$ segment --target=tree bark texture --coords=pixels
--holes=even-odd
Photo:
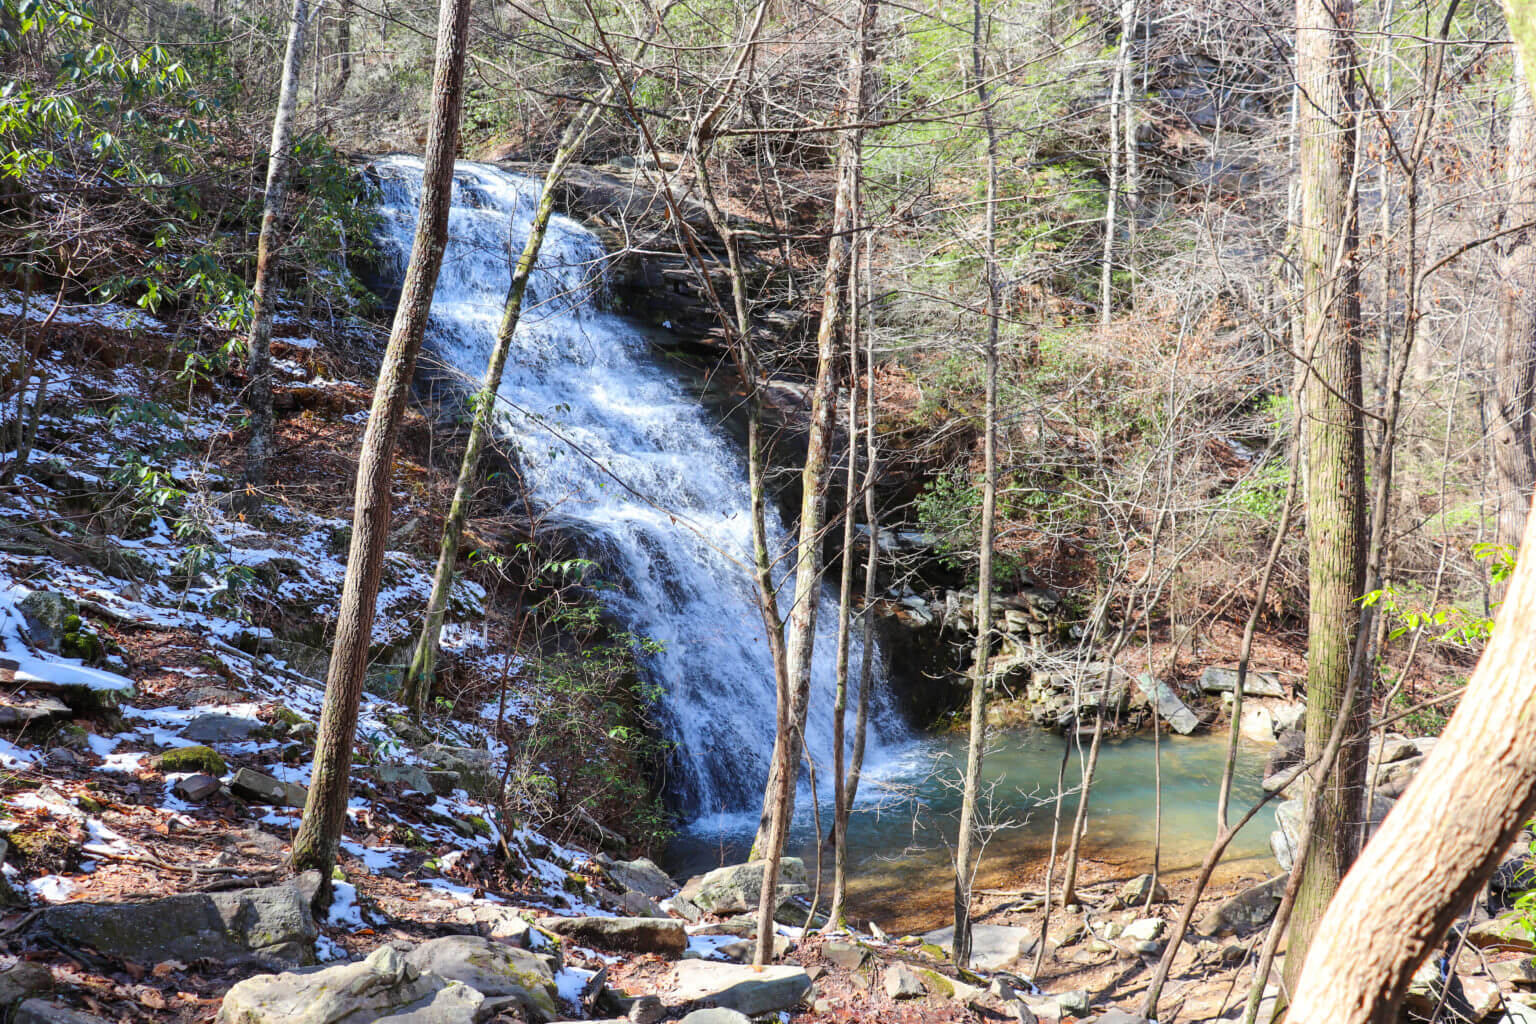
[[[1495,357],[1495,387],[1489,415],[1498,497],[1498,541],[1513,548],[1519,544],[1536,481],[1536,451],[1532,447],[1533,393],[1536,389],[1536,231],[1526,230],[1511,236],[1502,255]],[[1511,103],[1506,154],[1507,199],[1504,220],[1510,226],[1536,220],[1536,113],[1522,60],[1515,58],[1515,93]]]
[[[308,0],[293,0],[278,103],[273,123],[262,217],[259,231],[252,320],[247,339],[247,380],[246,403],[250,416],[250,432],[244,471],[245,507],[260,505],[260,491],[267,483],[274,442],[272,379],[270,348],[272,323],[276,300],[273,276],[279,244],[278,225],[286,195],[291,164],[291,126],[298,94],[298,79],[303,57],[304,33],[310,16]]]
[[[391,475],[394,450],[446,245],[454,165],[463,95],[463,74],[468,42],[470,0],[441,0],[430,116],[417,227],[397,309],[362,442],[354,496],[353,530],[316,746],[312,779],[301,825],[293,844],[292,862],[295,870],[319,869],[325,881],[321,899],[328,898],[329,880],[346,818],[350,764],[384,554],[390,523]]]
[[[1318,806],[1312,844],[1297,898],[1286,965],[1286,981],[1293,985],[1323,912],[1357,853],[1363,812],[1368,701],[1357,699],[1342,707],[1359,622],[1366,550],[1359,287],[1356,259],[1357,207],[1353,193],[1355,102],[1351,41],[1354,13],[1351,0],[1297,0],[1297,78],[1300,91],[1298,180],[1300,192],[1299,258],[1302,268],[1302,327],[1312,355],[1305,393],[1307,438],[1309,614],[1306,757],[1316,761],[1325,749],[1335,720],[1343,713],[1355,718]]]
[[[1493,873],[1506,849],[1536,810],[1536,575],[1536,520],[1528,516],[1520,554],[1490,639],[1457,710],[1425,764],[1346,877],[1316,933],[1294,993],[1288,1019],[1299,1024],[1387,1024],[1395,1019],[1412,978],[1464,907]],[[1526,67],[1536,58],[1536,0],[1505,0],[1511,33]]]

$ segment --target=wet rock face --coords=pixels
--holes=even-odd
[[[34,928],[61,943],[89,946],[105,954],[141,963],[177,959],[190,961],[202,957],[230,960],[254,960],[295,965],[313,961],[313,944],[318,932],[308,906],[319,881],[318,873],[310,872],[282,885],[217,893],[187,893],[139,903],[69,903],[43,909]]]

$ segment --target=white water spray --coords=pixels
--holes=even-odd
[[[741,454],[678,381],[652,359],[647,341],[626,320],[603,309],[605,251],[596,236],[568,218],[551,221],[528,291],[499,394],[499,430],[516,444],[520,464],[535,499],[590,540],[618,586],[603,598],[634,634],[660,643],[660,652],[642,657],[648,673],[665,694],[659,716],[675,749],[671,789],[680,810],[691,818],[758,810],[774,738],[774,675],[754,592],[748,487]],[[456,167],[449,242],[431,310],[427,342],[444,362],[475,382],[484,375],[510,279],[510,266],[528,233],[540,185],[489,165],[462,162]],[[422,169],[418,158],[391,156],[372,165],[382,193],[382,248],[397,280],[402,277],[415,225]],[[823,594],[806,744],[819,766],[831,761],[836,604]],[[880,696],[872,702],[866,763],[877,766],[906,731]],[[777,551],[789,548],[779,518],[770,510],[768,531]],[[850,660],[853,686],[863,655],[856,633]]]

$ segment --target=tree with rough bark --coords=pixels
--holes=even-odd
[[[277,302],[275,274],[279,236],[279,222],[287,193],[292,161],[291,128],[297,101],[306,27],[310,17],[309,0],[293,0],[278,102],[273,122],[264,200],[259,233],[251,326],[247,336],[247,379],[246,402],[250,415],[250,432],[244,470],[244,506],[249,510],[260,506],[260,490],[267,485],[274,440],[271,347],[272,322]]]
[[[865,78],[873,75],[873,35],[879,4],[869,0],[861,6],[859,25],[846,65],[848,75],[837,119],[852,126],[839,129],[836,168],[836,186],[825,267],[822,278],[820,315],[816,337],[816,371],[812,387],[806,452],[801,472],[802,495],[794,554],[795,573],[785,640],[785,657],[791,704],[788,728],[777,733],[764,798],[764,812],[752,847],[755,856],[778,856],[793,812],[796,779],[808,707],[823,566],[822,535],[831,465],[830,448],[835,407],[834,380],[838,334],[842,320],[841,300],[851,242],[854,171],[862,157],[864,105],[870,90]],[[783,827],[775,831],[774,818],[782,818]]]
[[[328,901],[330,876],[345,825],[352,754],[391,513],[391,484],[394,451],[446,246],[453,177],[464,92],[464,67],[469,40],[470,0],[440,0],[434,75],[417,226],[399,300],[361,445],[355,488],[352,534],[317,736],[311,781],[300,827],[293,843],[291,861],[294,870],[318,869],[323,879],[317,900]]]
[[[1513,548],[1519,545],[1536,482],[1536,450],[1533,446],[1533,419],[1536,415],[1536,229],[1526,228],[1507,238],[1503,247],[1494,358],[1494,380],[1488,407],[1498,501],[1497,542]],[[1517,54],[1514,62],[1515,91],[1510,106],[1505,154],[1506,207],[1503,220],[1513,227],[1536,220],[1536,110],[1527,81],[1525,64]]]
[[[1344,715],[1351,720],[1335,771],[1326,780],[1294,912],[1287,967],[1292,984],[1326,906],[1358,852],[1365,804],[1364,778],[1369,702],[1357,696],[1347,707],[1342,703],[1351,671],[1359,670],[1353,656],[1359,623],[1366,554],[1359,280],[1355,254],[1358,213],[1354,177],[1356,58],[1350,35],[1354,27],[1353,3],[1297,0],[1297,81],[1300,94],[1298,181],[1301,216],[1296,239],[1302,274],[1301,324],[1310,360],[1306,365],[1305,403],[1308,565],[1308,624],[1306,758],[1319,760],[1335,721]]]
[[[1395,1020],[1414,975],[1498,865],[1500,859],[1536,809],[1536,633],[1532,623],[1536,609],[1536,519],[1528,515],[1520,555],[1488,643],[1457,710],[1413,782],[1346,877],[1317,930],[1295,988],[1288,1019],[1299,1024],[1385,1024]],[[1506,0],[1510,31],[1525,66],[1536,60],[1536,1]]]

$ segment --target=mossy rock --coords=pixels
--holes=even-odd
[[[78,869],[78,848],[62,830],[51,828],[35,828],[14,830],[9,837],[10,847],[29,870],[40,873],[59,873],[72,872]]]
[[[224,760],[217,752],[205,745],[195,745],[173,749],[153,758],[153,766],[163,773],[202,772],[218,777],[228,771]]]

